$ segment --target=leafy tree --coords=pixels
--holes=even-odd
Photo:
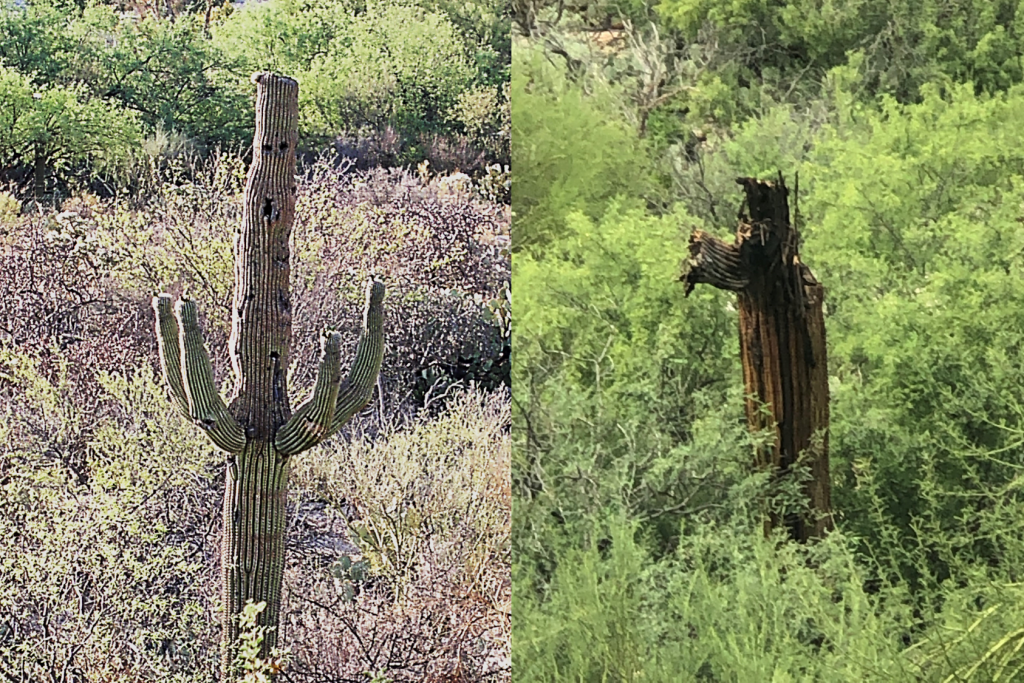
[[[884,545],[872,506],[881,505],[886,518],[900,527],[904,543],[941,544],[965,518],[981,525],[994,501],[988,497],[1018,477],[1018,455],[995,457],[996,452],[1018,452],[1021,365],[1016,350],[1024,339],[1024,330],[1014,313],[1024,302],[1020,280],[1019,195],[1024,184],[1024,140],[1015,122],[1024,114],[1024,97],[1018,88],[998,98],[977,97],[967,85],[944,92],[931,87],[920,104],[905,106],[888,99],[879,110],[860,110],[849,124],[823,129],[802,177],[813,178],[803,202],[808,224],[806,253],[829,286],[830,327],[835,353],[833,458],[841,464],[842,492],[836,507],[846,507],[850,526],[871,543]],[[983,555],[992,563],[1001,563],[1005,539],[1001,534],[971,543],[967,556]],[[927,572],[946,576],[959,561],[935,552]]]
[[[0,7],[0,62],[25,74],[32,74],[35,84],[61,83],[67,64],[67,59],[73,49],[68,30],[75,17],[51,2],[32,2],[23,6],[10,2]]]
[[[333,0],[270,0],[264,3],[247,4],[212,27],[213,40],[231,57],[248,70],[266,69],[292,73],[302,73],[308,71],[315,60],[325,58],[335,41],[347,42],[346,36],[356,14],[366,10],[364,3]]]
[[[409,4],[374,4],[354,15],[341,3],[326,2],[308,5],[310,12],[297,12],[297,3],[286,0],[247,7],[233,14],[216,33],[230,52],[250,68],[278,68],[295,74],[302,84],[300,101],[303,134],[324,141],[343,133],[356,133],[363,129],[382,130],[389,125],[408,133],[442,128],[460,94],[470,88],[475,76],[461,35],[446,15]]]
[[[113,171],[131,157],[139,138],[139,128],[134,116],[109,102],[88,96],[84,88],[46,87],[36,89],[29,78],[0,65],[0,167],[9,171],[18,165],[29,164],[33,167],[34,188],[37,198],[44,194],[48,177],[53,173],[66,178],[87,162],[94,172]]]
[[[678,253],[685,248],[686,233],[678,227],[693,222],[682,212],[657,219],[613,203],[597,222],[576,211],[568,216],[564,233],[546,246],[542,254],[520,253],[513,261],[518,294],[513,386],[526,388],[517,395],[515,419],[521,430],[512,455],[521,498],[514,516],[516,545],[524,570],[550,572],[562,548],[597,542],[610,515],[622,514],[637,521],[639,534],[652,541],[652,552],[660,554],[677,542],[680,518],[711,502],[718,487],[734,477],[742,478],[751,463],[737,392],[727,398],[728,375],[739,375],[734,315],[718,291],[696,292],[687,300],[677,279]],[[702,419],[713,420],[715,428],[697,426]]]
[[[639,140],[624,122],[616,119],[613,101],[607,96],[587,96],[582,89],[567,82],[556,70],[545,64],[537,52],[518,57],[512,79],[512,162],[516,172],[512,180],[516,217],[514,248],[520,250],[541,246],[560,237],[565,231],[564,220],[571,211],[579,210],[594,218],[600,217],[608,201],[617,196],[637,195],[642,191],[647,162]]]
[[[66,10],[42,1],[23,8],[9,7],[0,12],[0,21],[8,32],[0,42],[0,56],[5,64],[31,76],[35,86],[60,85],[71,88],[82,86],[94,97],[115,100],[136,113],[146,130],[178,131],[206,145],[243,143],[252,113],[248,97],[233,84],[239,80],[217,47],[205,37],[203,18],[198,15],[182,15],[173,22],[153,15],[139,19],[107,5],[89,5],[83,10]]]
[[[466,89],[473,75],[454,27],[445,16],[408,6],[393,5],[372,8],[352,26],[351,42],[336,60],[318,62],[311,71],[309,89],[318,102],[315,116],[322,117],[323,124],[341,130],[353,130],[367,124],[378,128],[392,122],[404,129],[427,128],[441,123],[461,92]],[[332,102],[338,111],[332,113],[319,103]]]
[[[511,68],[512,54],[511,21],[513,4],[505,0],[472,0],[461,2],[449,0],[431,0],[424,5],[445,14],[470,44],[472,62],[475,68],[477,82],[483,85],[499,86],[508,81]]]
[[[71,28],[74,45],[64,79],[84,82],[95,95],[118,100],[127,108],[137,112],[150,130],[178,131],[205,144],[244,144],[252,117],[249,99],[234,83],[241,80],[215,45],[205,38],[201,18],[196,15],[181,16],[173,22],[150,16],[139,20],[115,12],[111,6],[89,6]]]
[[[863,55],[862,67],[871,93],[888,93],[905,102],[919,99],[921,85],[935,81],[973,82],[979,90],[991,92],[1020,82],[1024,75],[1020,61],[1022,54],[1020,9],[1017,0],[990,1],[972,0],[952,7],[934,0],[918,3],[884,0],[821,3],[808,0],[766,3],[749,0],[721,3],[704,0],[667,0],[658,5],[658,13],[668,25],[679,29],[686,40],[702,42],[712,38],[724,49],[736,52],[741,68],[732,84],[742,88],[772,86],[776,97],[794,86],[810,72],[818,74],[845,63],[851,55]]]

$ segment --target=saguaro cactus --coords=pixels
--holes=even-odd
[[[777,183],[742,177],[736,181],[745,188],[747,213],[742,218],[732,245],[699,230],[691,234],[689,269],[684,276],[687,296],[696,284],[703,283],[738,293],[741,355],[747,397],[746,414],[751,429],[773,431],[776,438],[770,450],[761,456],[758,465],[772,468],[777,475],[788,471],[802,455],[810,465],[811,478],[805,489],[813,514],[809,520],[796,515],[783,520],[772,517],[765,524],[765,532],[784,524],[793,538],[800,540],[822,535],[832,526],[828,456],[829,396],[823,308],[824,289],[798,255],[799,237],[796,227],[790,223],[788,192],[780,173]]]
[[[192,301],[180,300],[172,313],[171,298],[163,294],[153,298],[161,362],[173,403],[227,454],[222,555],[223,602],[222,673],[225,680],[233,679],[234,646],[238,638],[238,616],[248,601],[267,603],[259,622],[269,628],[263,644],[264,655],[276,644],[284,554],[285,514],[289,458],[329,437],[370,400],[383,357],[383,283],[368,283],[362,332],[348,379],[342,382],[339,357],[340,335],[331,331],[324,335],[318,376],[311,397],[292,414],[288,403],[287,374],[291,333],[289,241],[294,215],[298,103],[298,83],[292,79],[264,72],[253,77],[257,89],[254,155],[245,186],[243,220],[235,240],[235,283],[230,354],[237,385],[227,406],[218,394]]]

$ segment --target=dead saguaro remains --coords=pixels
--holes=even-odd
[[[698,230],[691,235],[689,269],[682,279],[686,282],[686,296],[700,282],[738,293],[741,356],[747,400],[746,413],[751,430],[774,430],[775,438],[771,448],[758,456],[760,467],[771,468],[778,478],[785,475],[800,459],[810,467],[811,480],[804,485],[812,513],[806,519],[803,515],[771,516],[765,523],[765,533],[784,524],[792,538],[802,541],[823,535],[832,526],[828,456],[829,394],[823,310],[823,288],[799,257],[799,235],[789,216],[788,191],[780,174],[776,182],[742,178],[736,181],[744,187],[746,198],[735,240],[731,244]]]
[[[227,404],[219,396],[199,326],[195,303],[183,299],[172,309],[170,295],[158,295],[153,301],[161,362],[173,403],[227,455],[223,514],[222,575],[223,606],[222,679],[237,680],[233,665],[239,633],[238,617],[247,602],[266,602],[258,624],[268,627],[261,651],[264,657],[277,642],[284,555],[285,512],[290,458],[331,436],[371,399],[383,356],[383,283],[368,282],[362,332],[347,380],[341,379],[339,332],[324,333],[318,376],[311,397],[293,413],[289,406],[287,383],[291,334],[290,239],[296,200],[296,147],[298,139],[298,82],[266,72],[252,77],[257,89],[253,159],[245,185],[242,223],[235,236],[233,318],[229,348],[236,389]]]

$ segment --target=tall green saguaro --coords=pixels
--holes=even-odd
[[[222,555],[223,602],[222,675],[226,681],[235,678],[232,666],[239,632],[238,617],[247,601],[267,603],[259,623],[269,628],[263,647],[264,656],[276,643],[284,562],[285,511],[290,457],[308,449],[332,435],[370,400],[383,357],[383,283],[368,282],[362,332],[347,380],[341,379],[339,333],[325,332],[318,375],[311,397],[292,414],[288,402],[287,379],[291,333],[290,266],[289,240],[294,217],[298,100],[297,81],[265,72],[252,76],[257,89],[254,149],[245,189],[243,219],[235,239],[235,280],[230,355],[236,381],[235,391],[227,405],[219,396],[199,326],[195,303],[182,299],[173,308],[168,294],[153,298],[161,362],[174,404],[227,454]]]

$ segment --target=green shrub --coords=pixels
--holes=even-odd
[[[34,85],[29,78],[8,67],[0,65],[0,166],[11,167],[22,165],[33,168],[35,190],[38,197],[46,192],[51,175],[55,174],[64,181],[73,176],[84,165],[88,165],[93,175],[104,173],[116,175],[128,166],[138,144],[139,132],[136,116],[110,101],[90,96],[83,86]]]
[[[208,613],[215,586],[204,559],[216,550],[203,534],[217,513],[187,503],[213,489],[212,456],[172,413],[163,391],[150,372],[100,378],[108,400],[121,410],[99,418],[83,414],[77,386],[68,381],[67,361],[57,356],[42,358],[4,348],[0,353],[4,384],[15,389],[14,401],[4,401],[3,508],[0,517],[3,546],[0,589],[0,662],[8,670],[23,670],[32,678],[60,677],[62,670],[89,671],[90,675],[114,679],[154,677],[176,681],[212,680],[216,648]]]
[[[609,97],[587,96],[580,88],[568,83],[535,52],[517,53],[511,86],[512,166],[515,170],[511,184],[516,213],[513,246],[517,251],[542,247],[565,234],[564,220],[572,211],[581,211],[592,218],[599,217],[610,200],[617,197],[637,197],[643,186],[647,163],[641,144],[634,133],[614,115],[614,103]]]

